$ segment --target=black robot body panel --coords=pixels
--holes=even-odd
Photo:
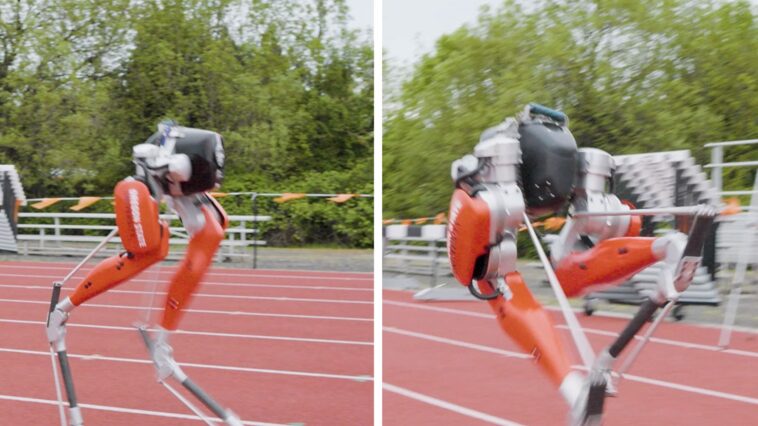
[[[542,216],[555,212],[565,205],[573,192],[577,163],[577,146],[575,140],[567,128],[548,122],[531,121],[519,123],[520,145],[522,155],[521,182],[528,213],[532,216]]]
[[[223,139],[217,132],[200,129],[180,127],[178,129],[183,136],[176,138],[174,154],[184,154],[188,156],[192,169],[189,181],[180,184],[183,195],[188,195],[213,189],[223,181],[224,154]],[[160,145],[162,137],[161,133],[155,133],[145,142],[156,145]]]

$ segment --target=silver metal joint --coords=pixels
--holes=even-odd
[[[502,132],[495,132],[491,137],[482,140],[474,149],[474,156],[487,160],[487,165],[482,172],[482,181],[501,184],[507,184],[516,182],[518,178],[519,166],[521,163],[521,153],[520,144],[517,138]]]
[[[151,354],[156,372],[157,379],[160,383],[169,377],[174,377],[177,381],[182,382],[187,379],[186,375],[178,365],[173,356],[173,348],[169,345],[168,340],[170,332],[159,326],[151,350]]]
[[[599,149],[593,148],[580,148],[578,151],[578,165],[577,170],[578,176],[576,185],[577,189],[582,189],[587,191],[606,192],[606,184],[613,175],[615,168],[615,162],[612,156],[608,153]]]
[[[73,426],[83,426],[84,422],[83,421],[83,416],[82,416],[80,407],[77,406],[69,409],[70,419],[70,425]]]
[[[227,409],[226,414],[226,418],[225,416],[224,421],[227,425],[234,426],[243,426],[243,424],[240,419],[235,413],[230,410]]]

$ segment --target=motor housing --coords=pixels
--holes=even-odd
[[[188,195],[211,190],[219,186],[223,180],[223,171],[225,159],[223,140],[220,134],[207,130],[184,127],[175,127],[177,136],[174,148],[174,154],[183,154],[188,157],[191,167],[191,173],[187,181],[179,183],[182,195]],[[161,145],[164,135],[157,131],[145,143],[156,145]],[[172,193],[167,186],[165,189],[167,193]]]
[[[567,203],[573,191],[577,160],[577,143],[567,127],[551,121],[533,120],[521,121],[518,127],[520,147],[522,155],[521,174],[521,183],[528,213],[534,217],[550,214],[555,212]]]

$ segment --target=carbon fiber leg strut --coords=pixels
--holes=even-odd
[[[649,297],[643,302],[635,315],[612,344],[598,355],[593,366],[593,370],[604,372],[608,381],[608,393],[615,396],[616,390],[610,374],[613,363],[647,322],[651,320],[658,309],[665,306],[662,315],[666,314],[676,302],[678,295],[688,288],[700,263],[705,239],[714,221],[714,216],[705,211],[703,215],[695,216],[695,222],[690,232],[672,282],[673,288],[661,288],[657,297]],[[659,317],[651,327],[626,361],[619,374],[622,374],[628,370],[663,318]]]
[[[242,426],[242,422],[230,409],[226,409],[217,402],[206,392],[183,372],[173,358],[170,352],[160,352],[166,348],[159,348],[153,339],[149,336],[147,328],[143,326],[138,326],[137,328],[152,357],[157,371],[158,381],[169,387],[165,382],[167,378],[172,377],[177,381],[194,396],[199,400],[216,416],[221,419],[227,424],[233,426]],[[192,404],[185,400],[180,400],[194,412],[202,417],[202,415]],[[170,389],[174,395],[178,397],[171,388]]]
[[[601,351],[598,355],[593,366],[592,370],[604,374],[608,384],[606,388],[607,395],[615,396],[617,392],[610,373],[614,363],[619,356],[646,323],[650,320],[661,305],[661,304],[651,298],[647,298],[641,305],[636,314],[617,337],[615,341],[607,348]]]
[[[54,340],[50,339],[51,356],[57,357],[66,394],[69,404],[69,424],[72,426],[79,426],[83,425],[83,419],[80,408],[77,401],[71,369],[68,358],[65,343],[65,331],[62,331]],[[46,326],[50,327],[50,318],[54,313],[60,297],[62,282],[55,282],[53,288]],[[56,390],[60,396],[57,372],[54,368],[54,372],[56,383]],[[66,421],[62,418],[62,424]]]
[[[618,358],[621,353],[628,345],[634,337],[641,329],[653,316],[658,309],[662,305],[650,298],[647,298],[641,305],[638,311],[613,343],[608,349],[609,355],[614,358]]]
[[[80,408],[77,402],[70,366],[68,360],[67,353],[64,349],[63,351],[57,351],[57,355],[69,404],[69,408],[70,422],[71,426],[78,426],[83,425],[83,419]]]

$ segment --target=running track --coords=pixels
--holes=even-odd
[[[385,425],[471,425],[500,424],[557,425],[566,423],[567,408],[557,391],[526,355],[501,332],[487,304],[483,302],[446,302],[430,303],[414,302],[410,292],[385,290],[383,308],[383,420]],[[664,322],[655,334],[658,339],[648,344],[619,387],[619,397],[606,399],[605,425],[758,425],[758,331],[734,332],[731,349],[722,352],[715,347],[718,337],[718,329],[688,324]],[[587,317],[579,315],[580,322],[596,351],[609,344],[629,319],[600,316]],[[579,359],[571,345],[565,326],[557,325],[560,334],[575,361]],[[559,311],[550,311],[555,324],[563,324]],[[631,344],[622,356],[630,352]]]
[[[248,424],[367,425],[373,420],[373,274],[214,268],[208,273],[172,341],[174,354],[184,371],[223,405],[231,408]],[[166,283],[176,267],[156,267],[75,309],[69,322],[67,343],[78,396],[87,425],[198,425],[202,422],[155,381],[154,371],[147,352],[132,324],[143,316],[155,281]],[[52,281],[61,279],[74,264],[38,262],[0,262],[0,423],[19,425],[59,425],[59,421],[48,346],[44,334],[44,322],[50,299]],[[64,286],[64,297],[92,265],[88,265]],[[154,301],[161,306],[162,296]]]

